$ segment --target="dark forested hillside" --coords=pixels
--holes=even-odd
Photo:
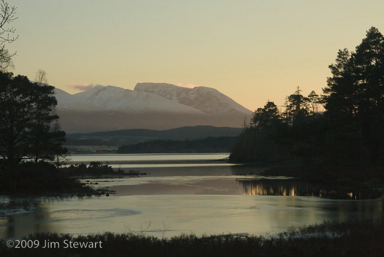
[[[211,137],[236,137],[241,134],[242,130],[241,128],[220,127],[206,126],[194,126],[192,127],[184,127],[166,130],[133,129],[103,132],[71,134],[67,135],[68,140],[66,145],[95,145],[95,142],[100,142],[101,145],[113,145],[120,146],[130,144],[134,144],[151,140],[155,140],[159,139],[164,140],[190,140]]]
[[[121,146],[117,151],[119,153],[198,153],[229,152],[236,141],[237,137],[207,137],[209,138],[190,140],[153,140],[135,144]]]

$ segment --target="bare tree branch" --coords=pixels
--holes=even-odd
[[[10,53],[5,47],[5,43],[11,43],[17,40],[19,36],[17,35],[13,36],[16,30],[15,28],[6,26],[11,23],[17,19],[16,14],[16,6],[10,6],[5,0],[1,0],[0,3],[0,71],[4,71],[13,66],[12,57],[16,55],[16,52]]]

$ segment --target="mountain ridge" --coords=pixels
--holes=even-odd
[[[239,112],[248,112],[249,110],[234,101],[234,100],[218,91],[217,89],[206,87],[197,87],[191,88],[179,87],[171,84],[161,83],[137,83],[134,90],[136,91],[145,92],[158,95],[173,101],[193,108],[209,114],[217,114]]]
[[[245,119],[249,118],[252,112],[217,90],[212,88],[204,87],[187,88],[165,83],[137,83],[134,90],[111,86],[96,86],[89,90],[72,95],[60,89],[55,89],[55,93],[58,103],[56,110],[60,118],[60,123],[63,129],[69,133],[81,132],[104,131],[139,128],[156,129],[168,129],[186,126],[207,125],[222,127],[241,127]]]

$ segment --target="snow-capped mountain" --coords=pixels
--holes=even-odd
[[[189,106],[193,108],[201,111],[208,114],[217,114],[242,113],[249,114],[250,111],[239,104],[227,96],[221,93],[217,90],[212,88],[206,87],[196,87],[192,89],[190,88],[181,87],[170,84],[162,83],[138,83],[134,90],[137,91],[149,93],[161,96],[165,98],[184,105]]]
[[[130,90],[112,86],[95,86],[93,89],[78,93],[74,95],[71,95],[63,91],[56,94],[59,109],[83,111],[88,110],[99,110],[120,111],[128,113],[161,112],[197,114],[203,114],[202,112],[193,108],[173,102],[154,94],[150,94],[143,92]]]
[[[245,118],[249,118],[252,112],[237,103],[225,95],[214,89],[205,87],[198,87],[191,89],[163,83],[138,83],[134,90],[125,89],[112,86],[96,86],[90,90],[71,95],[59,89],[55,89],[55,95],[58,101],[57,110],[62,128],[69,133],[114,130],[135,128],[166,129],[184,126],[205,125],[236,127],[241,127]]]

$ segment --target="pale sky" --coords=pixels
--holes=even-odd
[[[17,56],[13,59],[15,68],[12,72],[34,78],[38,68],[46,71],[49,84],[71,93],[77,93],[72,85],[89,84],[111,85],[131,89],[139,82],[162,82],[181,85],[191,85],[211,87],[220,91],[252,111],[263,106],[269,100],[282,106],[286,96],[293,93],[298,85],[306,96],[314,89],[319,95],[326,84],[326,78],[331,75],[327,65],[333,64],[339,49],[347,48],[352,51],[361,41],[370,27],[374,26],[384,33],[384,0],[181,0],[6,0],[10,5],[16,6],[18,19],[10,25],[16,28],[19,39],[6,47],[11,51],[17,51]]]

